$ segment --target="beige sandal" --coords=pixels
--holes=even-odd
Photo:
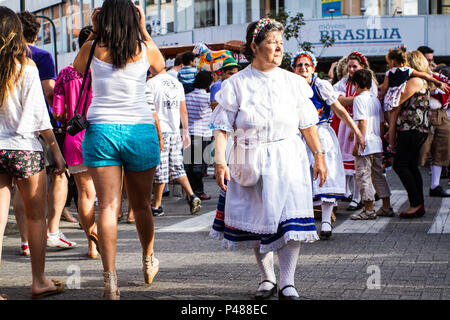
[[[104,287],[103,296],[105,300],[120,300],[120,291],[118,290],[117,283],[117,279],[116,272],[114,271],[105,271],[107,272],[103,272],[104,282]]]
[[[149,256],[143,256],[143,265],[144,279],[146,284],[151,284],[159,269],[159,260],[154,257],[154,253],[153,253]]]
[[[5,294],[0,294],[0,300],[8,300],[8,296]]]

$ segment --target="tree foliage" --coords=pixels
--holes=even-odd
[[[280,7],[278,14],[269,14],[268,17],[277,21],[283,24],[285,28],[284,33],[284,38],[288,41],[292,38],[296,40],[297,44],[297,49],[309,51],[314,53],[314,47],[311,42],[302,41],[301,36],[301,30],[302,26],[306,25],[303,13],[300,12],[293,16],[292,16],[290,12],[285,11],[283,7]],[[315,56],[320,57],[324,48],[330,47],[335,43],[334,39],[328,36],[324,36],[320,41],[323,43],[322,51],[317,55]],[[285,53],[283,59],[281,67],[289,69],[291,61],[292,54],[288,53]]]

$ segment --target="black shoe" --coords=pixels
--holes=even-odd
[[[435,187],[437,188],[431,189],[430,188],[429,195],[431,197],[450,197],[450,194],[443,190],[444,189],[440,186]]]
[[[356,203],[356,201],[352,200],[347,208],[347,211],[355,211],[360,209],[364,207],[363,206],[362,202]]]
[[[159,216],[163,216],[164,214],[164,212],[162,206],[159,206],[159,207],[155,209],[155,208],[152,207],[152,212],[153,216],[157,217]]]
[[[380,198],[376,192],[375,194],[375,201],[381,200],[380,199]]]
[[[200,210],[201,206],[201,202],[200,198],[198,198],[194,193],[192,196],[191,194],[191,199],[189,200],[188,201],[190,209],[190,213],[193,215],[197,213]]]
[[[279,290],[279,295],[278,293],[279,299],[280,300],[300,300],[300,298],[296,296],[287,296],[283,294],[283,290],[288,287],[294,287],[292,288],[297,289],[292,285],[288,285]]]
[[[339,199],[343,202],[351,202],[352,198],[352,195],[348,195],[350,196]]]
[[[270,283],[274,285],[272,289],[268,290],[266,290],[256,291],[254,298],[257,300],[267,300],[274,296],[277,291],[277,284],[269,280],[265,280],[259,283],[259,285],[260,285],[265,282],[266,282]]]
[[[163,193],[162,196],[163,197],[168,197],[170,195],[170,191],[167,191]]]
[[[332,233],[331,229],[330,231],[322,231],[321,229],[320,235],[320,239],[323,240],[329,240],[331,237]],[[322,222],[322,224],[324,223],[329,224],[331,228],[332,228],[332,227],[331,223],[326,222]]]

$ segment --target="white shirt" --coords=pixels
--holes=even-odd
[[[181,83],[170,75],[166,73],[155,76],[147,81],[146,90],[147,95],[151,93],[153,95],[155,108],[160,122],[160,127],[162,132],[179,133],[180,123],[180,105],[182,101],[185,101],[184,89]]]
[[[177,72],[176,70],[172,68],[173,69],[168,70],[167,73],[168,74],[177,79],[178,74],[178,70]]]
[[[139,61],[128,63],[123,68],[117,69],[113,65],[100,60],[94,56],[91,63],[92,85],[92,101],[87,113],[87,118],[90,123],[131,124],[154,124],[153,114],[148,106],[145,91],[147,72],[149,65],[146,55],[146,49],[145,44],[142,44],[142,55]]]
[[[41,85],[38,70],[35,66],[26,65],[22,78],[17,87],[15,87],[13,92],[9,92],[7,97],[0,107],[0,150],[14,150],[43,151],[42,146],[37,138],[42,130],[52,129]]]
[[[380,135],[380,123],[383,123],[384,115],[380,101],[370,91],[364,91],[355,98],[353,104],[353,121],[366,120],[366,130],[365,135],[366,147],[364,151],[361,151],[361,156],[383,152],[382,141]]]

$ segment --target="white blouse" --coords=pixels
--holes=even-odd
[[[347,83],[349,79],[348,75],[347,75],[338,82],[337,83],[333,85],[334,89],[339,92],[342,96],[346,97],[346,89]],[[372,78],[372,82],[371,86],[370,91],[373,95],[378,96],[378,88],[376,83]],[[353,94],[355,90],[355,87],[352,85],[351,93]]]
[[[13,92],[9,92],[7,99],[2,104],[0,108],[0,149],[5,150],[14,150],[43,151],[42,146],[37,138],[40,130],[52,129],[48,112],[45,101],[37,68],[34,66],[26,65],[23,76],[17,87],[15,87]]]
[[[340,93],[336,90],[333,87],[329,81],[321,79],[317,77],[316,80],[316,85],[321,96],[324,100],[327,105],[331,105],[337,101],[340,95]]]
[[[244,147],[254,142],[271,142],[283,139],[298,134],[298,128],[304,129],[314,125],[318,122],[317,112],[310,99],[313,95],[312,90],[304,78],[291,72],[278,68],[268,72],[261,72],[250,65],[243,70],[223,82],[221,89],[216,95],[218,106],[214,109],[212,117],[212,129],[230,132],[237,129],[243,130],[244,134],[239,134],[238,143]]]

